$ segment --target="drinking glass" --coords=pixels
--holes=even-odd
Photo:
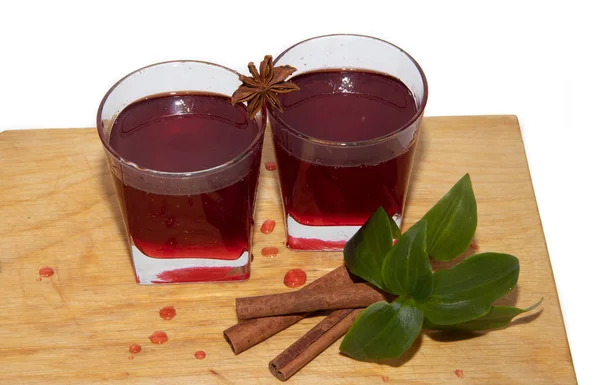
[[[145,125],[162,118],[189,119],[208,119],[206,124],[221,124],[232,116],[220,116],[211,104],[199,107],[190,104],[190,95],[229,97],[240,84],[237,73],[227,68],[212,63],[196,61],[174,61],[150,65],[130,73],[112,87],[101,102],[97,117],[97,126],[125,225],[137,282],[143,284],[222,281],[236,281],[248,279],[250,275],[252,221],[266,119],[264,110],[250,123],[256,132],[246,143],[239,144],[243,150],[233,153],[227,153],[227,143],[236,143],[237,136],[210,147],[208,156],[220,158],[219,163],[209,167],[191,170],[162,170],[142,167],[118,152],[111,141],[111,134],[116,122],[123,110],[134,103],[164,96],[178,98],[163,109],[148,107],[147,116],[128,118],[140,135]],[[163,140],[140,141],[135,150],[155,157],[159,162],[168,160],[160,152],[178,137],[178,128],[167,121],[165,130],[169,130]],[[230,99],[219,108],[239,108],[231,112],[235,118],[243,122],[247,117],[245,107],[231,105]],[[192,127],[191,135],[199,135],[210,144],[211,137],[206,135],[205,126]],[[192,152],[184,156],[208,155]]]
[[[281,96],[283,112],[269,108],[269,121],[272,128],[280,188],[284,209],[288,248],[296,250],[340,250],[380,205],[400,224],[402,219],[415,150],[428,93],[426,78],[421,68],[409,54],[391,43],[372,37],[357,35],[328,35],[312,38],[294,45],[279,55],[274,62],[274,66],[291,65],[298,70],[290,80],[300,86],[300,90]],[[379,84],[368,84],[373,78],[385,88],[400,81],[413,102],[414,110],[405,119],[380,117],[375,119],[367,114],[372,99],[379,98],[389,105],[401,104],[406,101],[394,90],[382,96]],[[335,106],[342,107],[347,95],[363,95],[364,106],[343,115],[334,108],[319,101],[332,94],[338,99]],[[350,126],[362,127],[361,132],[352,132],[353,140],[335,140],[335,132],[354,129]],[[315,122],[321,123],[332,136],[326,139],[314,130]],[[304,87],[312,87],[317,91],[305,98],[300,94]],[[290,114],[291,108],[300,108],[304,102],[302,114]],[[382,132],[383,123],[394,125],[389,132]],[[372,123],[351,124],[369,117]],[[337,72],[329,81],[327,75],[332,71]],[[310,83],[307,74],[314,74]]]

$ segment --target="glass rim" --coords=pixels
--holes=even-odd
[[[325,38],[340,37],[351,37],[364,38],[368,40],[378,41],[386,44],[406,55],[410,61],[418,71],[423,83],[423,93],[422,102],[413,116],[407,123],[387,134],[376,138],[366,140],[347,142],[335,141],[320,139],[310,135],[305,134],[296,129],[272,112],[272,107],[268,104],[269,115],[293,134],[308,142],[335,147],[358,147],[371,145],[383,142],[387,140],[411,126],[422,116],[428,99],[428,85],[426,77],[421,67],[415,59],[408,53],[396,45],[385,40],[371,36],[358,34],[327,34],[309,38],[301,41],[287,48],[277,56],[273,63],[274,67],[283,56],[293,49],[303,44],[311,41]],[[395,78],[398,77],[388,74],[386,74]]]
[[[101,115],[106,102],[115,90],[126,80],[138,72],[149,68],[178,63],[191,63],[204,65],[225,70],[231,73],[239,79],[239,72],[219,64],[198,60],[173,60],[158,62],[141,67],[130,72],[117,81],[106,93],[102,99],[97,112],[96,123],[96,128],[105,149],[113,156],[118,159],[120,163],[127,167],[133,168],[138,171],[164,177],[193,177],[209,175],[230,167],[244,160],[255,148],[266,129],[266,110],[263,105],[261,112],[263,119],[258,131],[252,142],[239,154],[232,159],[224,163],[209,168],[186,172],[173,172],[163,171],[142,167],[135,163],[124,158],[117,152],[112,147],[101,131],[101,127],[103,123]],[[222,95],[230,98],[232,96],[211,92],[213,94]]]

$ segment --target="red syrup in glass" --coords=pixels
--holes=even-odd
[[[256,138],[260,128],[256,121],[249,119],[245,107],[241,105],[232,106],[229,97],[212,94],[184,93],[172,95],[158,95],[135,102],[125,108],[116,118],[110,136],[110,146],[124,159],[140,167],[157,171],[182,173],[210,169],[231,161],[246,151]],[[248,156],[251,163],[248,174],[224,187],[196,194],[157,193],[133,186],[113,176],[124,217],[134,246],[147,256],[160,259],[183,258],[202,258],[222,260],[237,260],[244,252],[248,252],[262,144],[262,135],[260,143]],[[214,267],[189,267],[162,272],[154,283],[237,280],[249,278],[249,264],[240,268]]]
[[[383,161],[347,166],[349,155],[337,151],[341,159],[330,159],[325,162],[311,162],[301,159],[302,153],[310,153],[311,148],[296,139],[295,149],[290,150],[290,142],[282,144],[275,133],[274,142],[283,201],[287,214],[303,226],[362,226],[379,205],[392,215],[402,215],[404,200],[411,168],[416,136],[411,134],[404,152]],[[291,79],[301,90],[279,96],[283,107],[283,114],[273,110],[274,119],[270,119],[274,129],[286,130],[284,124],[303,135],[323,141],[348,143],[377,139],[399,131],[416,119],[417,106],[412,93],[405,84],[398,79],[384,74],[362,71],[327,70],[305,73]],[[333,247],[343,247],[344,242],[339,240]]]

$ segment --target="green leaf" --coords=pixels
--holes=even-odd
[[[408,303],[397,302],[389,303],[382,301],[371,305],[361,313],[352,325],[342,342],[340,348],[341,352],[357,360],[368,361],[400,357],[413,343],[420,333],[423,321],[423,314],[420,309]]]
[[[506,327],[511,322],[514,317],[523,313],[531,311],[538,307],[543,302],[543,297],[535,304],[525,309],[508,306],[492,306],[491,311],[485,315],[474,320],[456,324],[454,325],[440,325],[434,324],[425,319],[423,328],[434,330],[476,331],[482,331]]]
[[[384,259],[387,253],[392,247],[392,236],[391,221],[389,215],[385,212],[383,208],[379,207],[367,221],[358,231],[346,244],[344,248],[344,260],[346,265],[350,272],[384,290],[385,288],[381,275],[381,270]]]
[[[430,256],[441,261],[451,260],[463,253],[468,247],[474,235],[477,224],[477,207],[469,174],[465,174],[423,217],[428,222],[427,243],[427,250]]]
[[[433,274],[433,291],[431,297],[422,306],[426,318],[434,324],[445,325],[450,325],[473,320],[490,312],[493,303],[514,288],[517,282],[519,273],[519,262],[517,258],[508,254],[492,253],[481,253],[467,258],[452,268],[439,271]]]
[[[394,239],[398,239],[401,235],[400,229],[398,225],[391,216],[388,215],[389,220],[390,222],[390,226],[392,233],[392,238]]]
[[[387,255],[383,263],[382,270],[383,281],[388,291],[399,296],[412,296],[417,302],[424,302],[429,298],[432,292],[433,284],[433,274],[431,264],[426,249],[426,244],[427,222],[422,220],[416,223],[402,235]]]

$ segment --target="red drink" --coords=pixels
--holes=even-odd
[[[346,143],[373,140],[390,134],[408,124],[416,116],[417,106],[411,91],[399,80],[389,76],[372,72],[348,71],[319,71],[300,75],[291,79],[301,90],[280,96],[284,113],[273,112],[275,116],[303,134],[319,140]],[[379,205],[392,215],[402,215],[403,205],[415,147],[412,143],[400,154],[388,160],[351,166],[343,164],[346,159],[342,158],[332,164],[322,164],[305,161],[286,149],[279,140],[275,140],[275,150],[280,169],[280,181],[283,199],[287,213],[297,222],[304,225],[336,226],[362,225]],[[279,124],[277,119],[273,119],[274,127]]]
[[[245,108],[240,105],[232,106],[229,98],[213,95],[188,94],[155,97],[136,102],[125,108],[116,119],[110,137],[110,146],[124,159],[144,168],[168,172],[190,172],[216,167],[234,158],[251,145],[259,130],[255,121],[249,119]],[[239,258],[244,251],[248,251],[255,195],[261,153],[257,150],[252,156],[252,165],[249,174],[227,187],[199,194],[157,194],[130,186],[115,178],[118,193],[123,205],[132,241],[141,252],[156,258],[209,258],[231,260]]]
[[[249,170],[247,175],[238,175],[238,180],[233,179],[223,187],[200,193],[179,191],[176,187],[162,193],[154,192],[151,184],[145,186],[143,180],[130,184],[113,175],[113,177],[133,246],[146,256],[168,259],[193,258],[236,260],[249,251],[255,193],[260,166],[261,144],[249,154]],[[259,125],[248,117],[246,109],[240,105],[232,106],[230,98],[218,95],[189,94],[155,96],[131,104],[120,113],[113,124],[109,144],[124,160],[135,163],[139,167],[157,171],[182,173],[215,168],[233,159],[250,147],[260,131]],[[249,275],[249,265],[236,269],[229,267],[217,268],[213,266],[176,269],[158,275],[154,283],[246,279]]]
[[[422,112],[411,90],[399,79],[385,74],[369,71],[328,69],[303,73],[291,79],[301,90],[279,96],[284,112],[271,111],[275,152],[278,164],[280,187],[285,210],[289,248],[301,250],[339,250],[380,205],[400,224],[402,217]]]

